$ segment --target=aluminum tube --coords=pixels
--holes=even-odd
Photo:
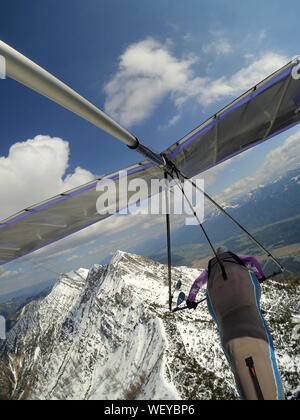
[[[138,144],[137,140],[134,136],[104,113],[65,84],[45,70],[23,55],[0,40],[0,56],[3,56],[5,60],[6,75],[16,80],[26,86],[45,96],[92,123],[118,139],[130,147],[134,147]]]

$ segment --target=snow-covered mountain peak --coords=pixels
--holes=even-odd
[[[80,269],[61,276],[47,297],[40,301],[30,304],[17,323],[7,334],[7,341],[0,348],[0,389],[3,397],[15,399],[220,399],[237,398],[231,371],[220,347],[218,333],[205,304],[194,311],[168,312],[167,266],[140,256],[117,251],[108,265],[94,265],[90,270]],[[268,285],[269,291],[264,297],[264,308],[270,320],[277,311],[280,317],[288,311],[292,314],[287,323],[294,324],[297,302],[297,289],[289,293]],[[293,354],[293,343],[289,346],[287,332],[281,329],[274,338],[279,345],[279,366],[283,370],[289,390],[294,391],[296,374],[297,356]],[[181,289],[187,293],[193,281],[202,271],[186,267],[172,267],[172,286],[180,279],[183,285]],[[173,307],[177,297],[177,291],[173,300]]]

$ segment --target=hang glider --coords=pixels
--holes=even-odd
[[[122,171],[127,173],[128,181],[138,178],[145,180],[149,186],[152,179],[163,179],[165,172],[170,172],[175,168],[186,177],[190,178],[257,144],[270,138],[299,123],[300,119],[300,80],[294,76],[294,70],[300,59],[296,59],[251,89],[162,153],[156,153],[142,143],[134,136],[81,96],[56,78],[24,56],[0,41],[0,54],[6,59],[6,71],[8,76],[33,89],[89,121],[118,139],[147,159]],[[108,217],[112,214],[99,211],[96,204],[103,192],[97,191],[96,187],[99,181],[103,183],[115,180],[117,187],[120,183],[120,171],[96,180],[32,206],[0,222],[0,265],[7,263],[66,237]],[[118,211],[126,206],[134,194],[117,189],[116,202],[112,205]]]

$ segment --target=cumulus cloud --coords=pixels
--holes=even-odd
[[[120,57],[118,69],[116,73],[104,87],[106,98],[104,106],[106,112],[122,124],[128,127],[142,122],[150,116],[165,97],[169,97],[171,101],[177,109],[176,115],[169,121],[169,125],[175,124],[180,118],[178,112],[187,101],[192,99],[205,107],[225,97],[231,98],[237,96],[254,85],[285,64],[289,58],[273,52],[269,52],[251,61],[231,76],[223,76],[215,80],[208,75],[202,77],[196,76],[193,67],[201,58],[191,54],[180,57],[176,57],[172,52],[172,45],[169,41],[163,44],[151,38],[147,39],[130,45]],[[231,45],[224,39],[214,39],[211,43],[204,47],[207,53],[213,50],[225,54],[231,52]]]
[[[1,197],[0,220],[5,218],[29,206],[37,203],[50,197],[78,186],[94,179],[92,173],[84,169],[77,167],[73,173],[67,174],[67,170],[69,161],[69,143],[60,138],[43,135],[38,135],[35,137],[22,142],[15,143],[10,149],[7,157],[0,157],[0,185]]]
[[[117,119],[123,124],[130,126],[146,119],[153,111],[156,105],[168,94],[179,92],[192,76],[191,67],[198,59],[192,56],[180,60],[171,54],[168,44],[164,45],[151,38],[145,40],[131,45],[126,50],[121,56],[119,60],[119,68],[117,72],[110,81],[106,85],[104,89],[107,96],[105,103],[105,111],[113,117]]]
[[[27,207],[88,182],[95,178],[91,172],[78,166],[73,172],[68,173],[68,169],[70,153],[69,143],[61,138],[41,135],[12,145],[7,156],[0,157],[0,190],[1,194],[0,221]],[[126,234],[126,230],[132,229],[146,219],[142,216],[126,217],[112,216],[106,220],[93,225],[46,247],[36,251],[32,257],[30,255],[24,258],[24,261],[37,259],[45,262],[60,257],[70,258],[70,254],[79,255],[76,251],[93,243],[100,238],[108,242],[111,235]],[[0,275],[4,274],[0,270]]]
[[[224,191],[221,197],[223,201],[229,202],[244,194],[262,185],[265,185],[274,181],[284,174],[289,170],[299,167],[300,145],[300,130],[294,134],[288,137],[281,146],[277,147],[267,154],[261,167],[256,171],[254,175],[243,178],[236,182],[226,189]]]

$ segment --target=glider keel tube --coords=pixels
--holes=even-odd
[[[6,68],[6,75],[43,95],[85,119],[118,139],[127,145],[133,147],[137,145],[137,141],[135,137],[103,112],[80,95],[68,86],[52,75],[44,69],[2,41],[0,41],[0,55],[4,57]]]

